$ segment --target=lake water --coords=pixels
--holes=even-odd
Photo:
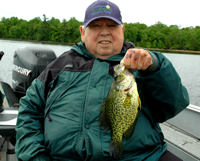
[[[200,106],[200,55],[196,55],[182,54],[163,53],[173,64],[180,76],[182,80],[183,85],[186,87],[189,93],[190,99],[190,103],[197,106]],[[22,41],[18,41],[0,40],[0,51],[4,51],[4,55],[0,63],[0,76],[3,80],[11,85],[12,79],[12,71],[13,59],[13,55],[15,51],[18,47],[22,47],[33,44],[36,45],[42,46],[46,46],[50,48],[55,52],[57,56],[61,55],[63,52],[68,51],[71,47],[72,46],[60,45],[44,44],[40,43],[26,42]]]

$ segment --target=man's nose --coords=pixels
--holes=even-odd
[[[100,35],[102,36],[106,36],[110,34],[110,31],[108,27],[106,26],[102,26],[101,32]]]

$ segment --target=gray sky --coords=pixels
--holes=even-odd
[[[137,22],[146,24],[148,26],[152,25],[159,21],[168,26],[173,25],[177,25],[182,28],[187,27],[194,26],[200,26],[199,0],[192,0],[188,1],[180,0],[110,0],[117,4],[121,10],[123,22],[131,23],[135,23]],[[50,0],[36,0],[32,1],[24,0],[1,0],[0,5],[0,20],[2,17],[9,18],[14,16],[20,18],[18,19],[30,20],[36,17],[40,17],[42,20],[43,16],[41,15],[45,14],[48,19],[54,17],[61,20],[61,23],[64,18],[68,21],[71,17],[75,17],[78,21],[83,21],[86,8],[95,0],[84,0],[86,1],[80,0],[58,0],[54,1]]]

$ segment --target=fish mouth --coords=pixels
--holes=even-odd
[[[131,88],[132,87],[125,89],[124,92],[128,92]]]
[[[129,85],[125,90],[124,88],[124,92],[126,92],[130,91],[131,87],[132,89],[132,85],[131,81]]]

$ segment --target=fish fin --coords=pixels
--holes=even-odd
[[[139,95],[138,96],[138,101],[139,107],[137,107],[141,110],[142,105],[141,107],[141,101]]]
[[[131,96],[127,96],[124,102],[124,108],[129,108],[131,105]]]
[[[110,156],[116,159],[122,159],[123,153],[123,146],[122,141],[120,142],[112,140],[110,141],[109,152]]]
[[[134,132],[137,122],[138,118],[138,113],[137,115],[134,122],[131,126],[124,134],[124,135],[126,139],[126,141],[129,140],[132,136]]]
[[[99,123],[98,121],[100,128],[101,126],[106,133],[110,127],[109,124],[109,123],[106,116],[105,104],[105,100],[102,106],[101,113],[100,111]]]

